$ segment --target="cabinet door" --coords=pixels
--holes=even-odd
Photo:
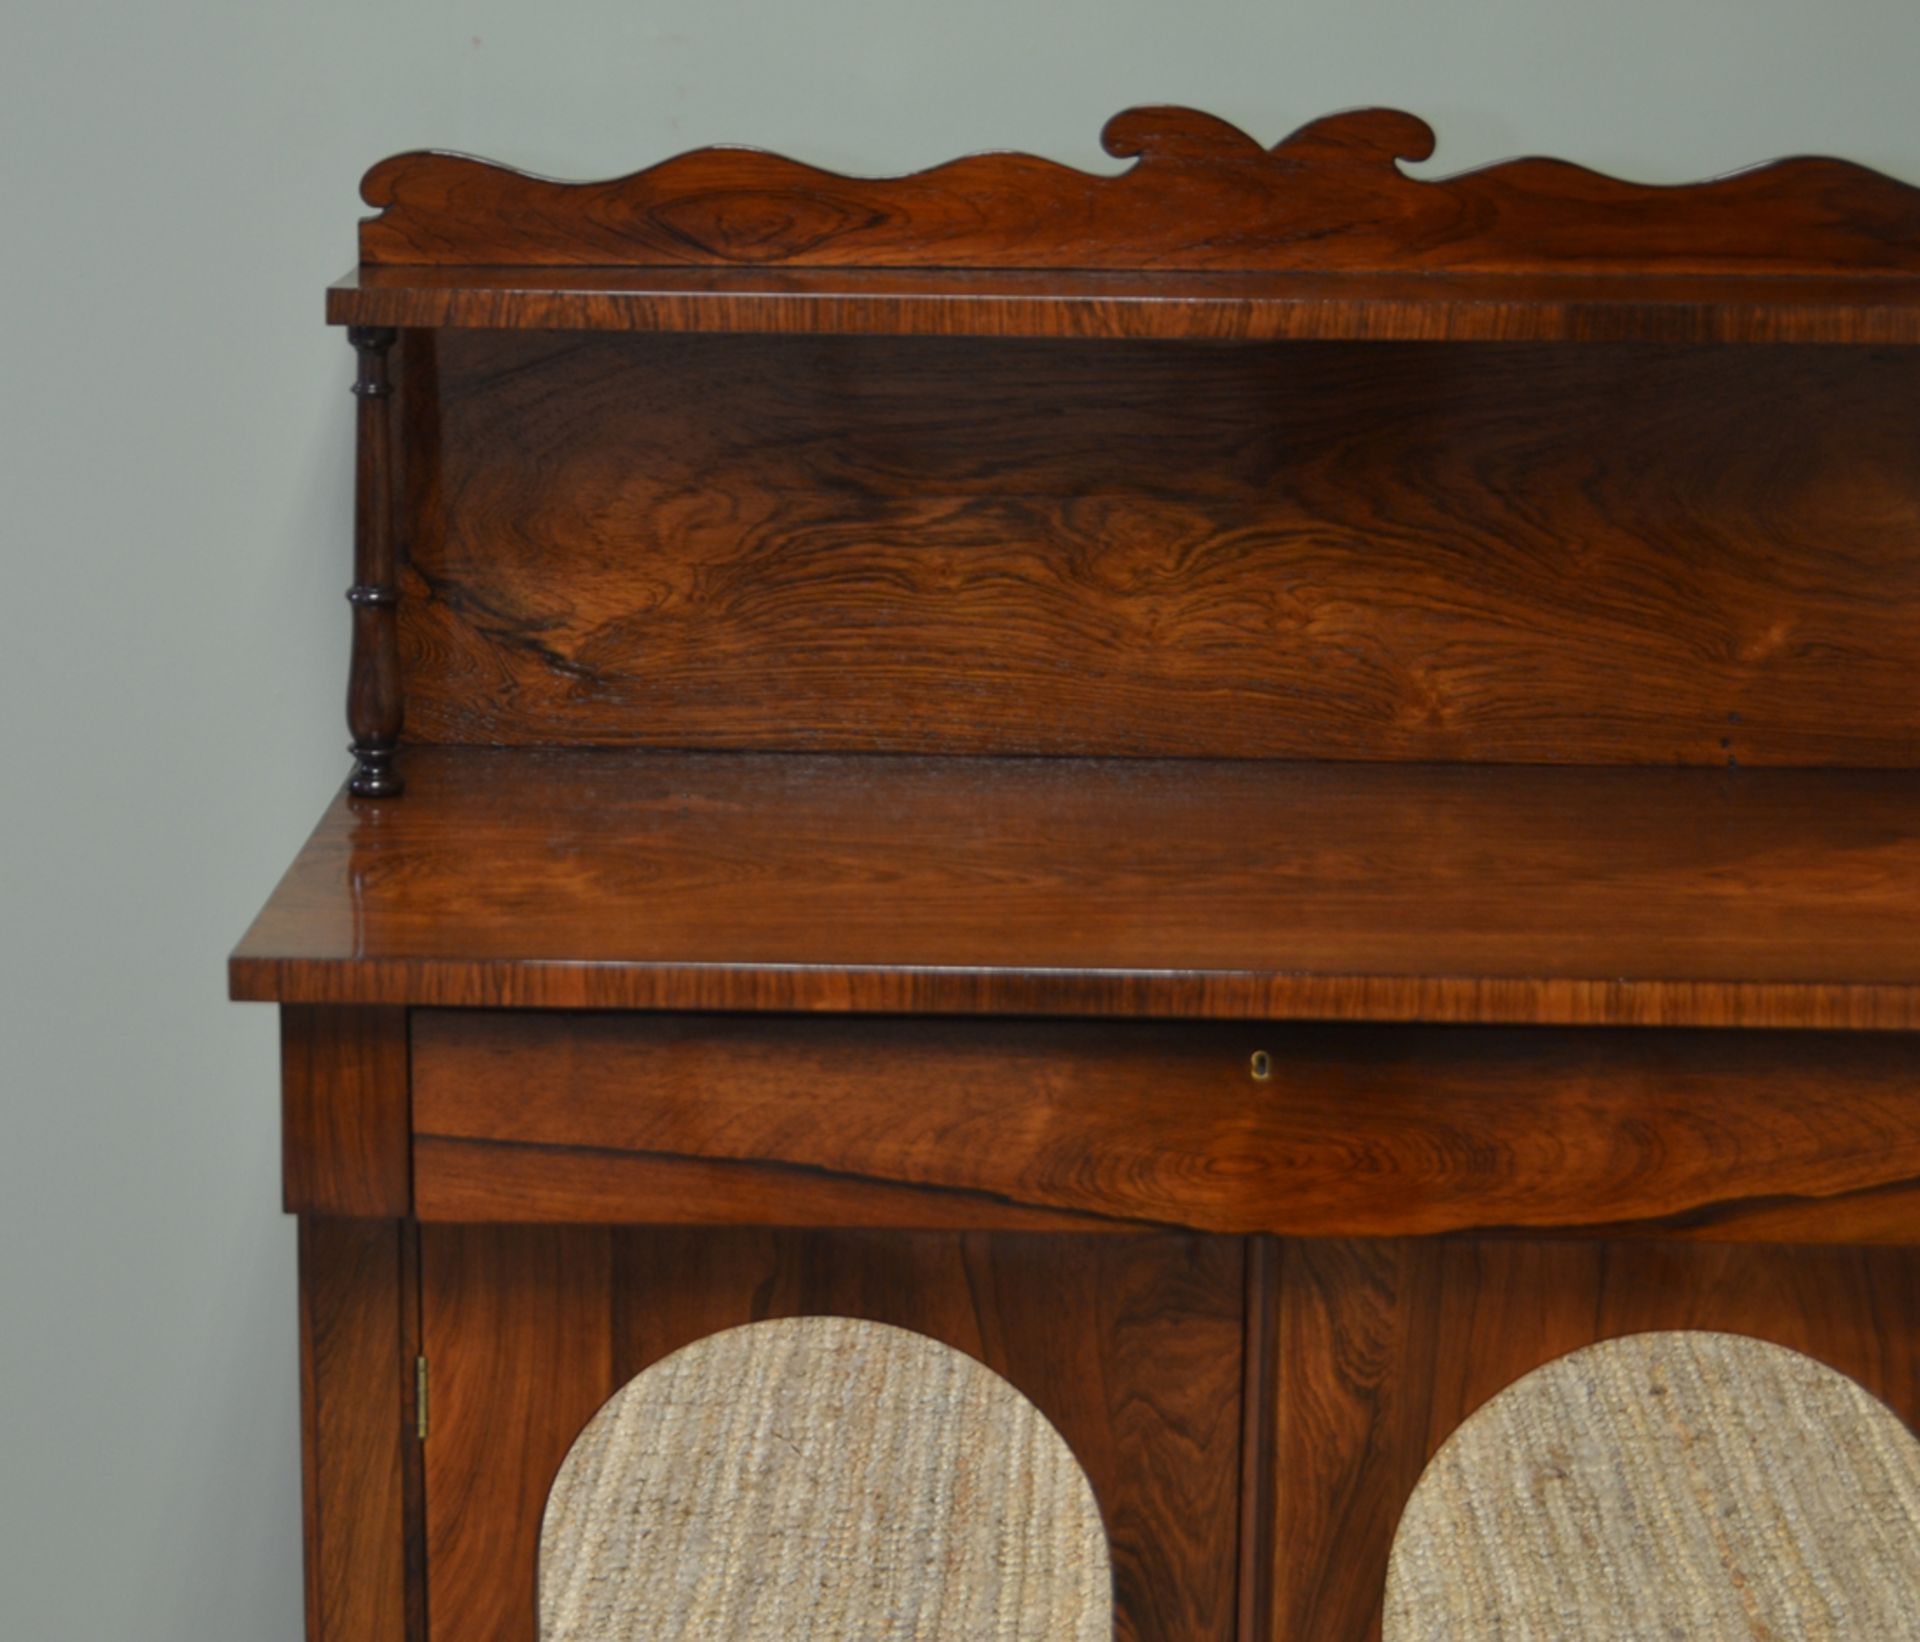
[[[1280,1485],[1264,1507],[1260,1536],[1273,1552],[1272,1642],[1378,1642],[1393,1538],[1408,1500],[1430,1459],[1466,1418],[1531,1371],[1601,1341],[1658,1331],[1705,1329],[1789,1347],[1856,1380],[1911,1427],[1920,1426],[1920,1250],[1644,1242],[1463,1240],[1285,1242],[1256,1249],[1256,1330],[1265,1364],[1259,1401],[1271,1423],[1263,1442]]]
[[[431,1427],[425,1450],[430,1625],[433,1642],[534,1642],[539,1523],[555,1473],[582,1427],[616,1389],[674,1349],[747,1321],[806,1315],[852,1316],[910,1329],[978,1358],[1031,1400],[1062,1435],[1089,1477],[1107,1523],[1116,1595],[1115,1636],[1133,1642],[1225,1642],[1233,1636],[1242,1417],[1242,1242],[1204,1237],[434,1226],[422,1228],[423,1340],[430,1367]]]

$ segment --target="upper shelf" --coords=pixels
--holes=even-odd
[[[417,748],[408,750],[409,796],[393,805],[336,802],[233,957],[234,996],[297,1003],[526,1007],[803,1010],[1911,1029],[1920,1026],[1920,772],[1670,769]]]
[[[1434,134],[1413,116],[1379,109],[1323,118],[1269,149],[1222,121],[1188,109],[1142,108],[1115,117],[1102,135],[1108,152],[1136,163],[1103,177],[1025,154],[983,154],[898,178],[847,178],[756,150],[710,147],[609,182],[559,183],[460,156],[413,152],[381,162],[365,177],[360,269],[329,294],[334,322],[378,325],[1254,338],[1913,342],[1920,339],[1920,189],[1837,159],[1795,158],[1709,182],[1668,188],[1624,182],[1558,161],[1525,158],[1434,181],[1408,177],[1399,164],[1431,154]]]
[[[1165,339],[1370,341],[1920,343],[1920,279],[1712,276],[1365,274],[835,269],[444,267],[361,267],[328,291],[330,323],[374,326],[651,332],[720,332]]]

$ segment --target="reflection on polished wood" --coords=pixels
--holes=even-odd
[[[1920,773],[1656,770],[1173,761],[930,759],[417,748],[409,797],[388,805],[337,801],[233,958],[234,994],[283,1002],[1042,1013],[1698,1025],[1904,1027],[1920,1019]]]

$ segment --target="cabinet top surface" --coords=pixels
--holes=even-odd
[[[1127,167],[1107,176],[1019,153],[978,154],[906,176],[855,179],[753,149],[708,147],[605,182],[562,183],[454,154],[397,154],[366,174],[359,269],[329,294],[334,322],[369,325],[1329,339],[1823,341],[1920,341],[1920,189],[1842,160],[1798,157],[1696,185],[1654,186],[1613,179],[1560,161],[1526,158],[1434,180],[1400,169],[1432,154],[1434,133],[1413,115],[1375,108],[1319,119],[1269,148],[1217,118],[1185,108],[1134,108],[1108,122],[1102,142]]]
[[[1920,773],[725,754],[420,748],[408,752],[409,796],[387,805],[336,801],[232,958],[234,996],[287,1002],[522,1007],[811,1010],[1885,1028],[1920,1025]]]

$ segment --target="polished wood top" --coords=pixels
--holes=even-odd
[[[830,756],[414,747],[405,755],[410,794],[398,803],[335,803],[232,959],[235,997],[318,1003],[1065,1014],[1879,1028],[1920,1026],[1920,772]]]
[[[364,266],[341,278],[327,293],[327,318],[335,324],[500,329],[1182,339],[1230,341],[1323,340],[1493,342],[1920,343],[1920,278],[1717,275],[1312,273],[658,267]]]

